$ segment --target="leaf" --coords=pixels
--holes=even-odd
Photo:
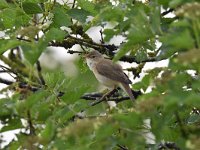
[[[200,115],[196,114],[192,114],[192,116],[191,114],[187,120],[187,123],[190,124],[192,124],[200,122]]]
[[[15,25],[16,13],[15,9],[5,8],[7,9],[5,9],[0,13],[0,17],[2,21],[3,19],[2,24],[3,24],[5,28],[13,28]]]
[[[154,32],[154,34],[160,34],[161,33],[161,29],[160,26],[161,23],[160,18],[161,18],[160,14],[161,16],[160,11],[161,11],[159,6],[158,6],[155,4],[154,3],[155,7],[154,5],[153,10],[150,16],[151,25]]]
[[[66,36],[65,31],[63,31],[59,29],[55,28],[51,28],[46,34],[45,36],[45,40],[49,42],[53,40],[60,41],[62,41],[65,37]]]
[[[43,101],[43,98],[49,94],[48,92],[43,90],[44,91],[40,91],[33,93],[28,97],[27,98],[24,104],[24,107],[25,105],[26,109],[29,109],[33,107],[34,104],[35,106],[38,102],[39,104],[42,99]]]
[[[68,15],[72,17],[72,18],[77,20],[83,23],[86,22],[87,17],[92,15],[91,14],[91,13],[83,9],[78,9],[74,8],[69,10],[68,9],[67,14],[70,14]]]
[[[41,54],[46,48],[48,45],[48,41],[46,41],[42,38],[37,42],[39,43],[33,43],[23,44],[21,47],[24,53],[26,59],[32,64],[33,64],[37,61]]]
[[[54,126],[55,123],[51,121],[47,121],[46,124],[45,129],[41,131],[41,139],[42,137],[41,141],[42,139],[42,143],[46,143],[50,142],[53,137],[55,133],[55,124]]]
[[[160,38],[162,39],[160,39],[163,43],[163,44],[161,48],[161,52],[158,57],[159,58],[166,58],[179,51],[182,51],[188,49],[192,49],[194,46],[194,41],[189,31],[185,29],[185,30],[179,32],[177,31],[178,32],[169,33],[166,35]]]
[[[0,116],[1,120],[3,120],[7,118],[10,118],[14,112],[14,102],[9,99],[0,99],[0,109],[1,107],[0,112]]]
[[[96,15],[98,13],[95,9],[95,7],[94,3],[90,2],[92,1],[84,0],[77,0],[78,4],[78,6],[79,6],[86,11],[92,13],[94,15]]]
[[[120,9],[115,7],[114,8],[110,7],[106,7],[106,8],[102,10],[99,16],[99,17],[101,20],[110,22],[113,21],[120,22],[124,20],[124,14],[123,10]]]
[[[54,15],[53,20],[53,24],[52,22],[51,27],[59,28],[60,27],[64,26],[68,26],[72,24],[71,22],[71,18],[69,16],[66,12],[68,11],[66,10],[62,7],[57,6],[53,11]]]
[[[0,39],[0,54],[1,54],[8,50],[16,47],[21,45],[23,43],[21,41],[17,40],[10,39],[6,40],[4,39]]]
[[[102,32],[106,35],[105,36],[104,40],[107,42],[116,34],[114,30],[115,29],[106,29]]]
[[[0,5],[0,9],[4,9],[9,7],[8,3],[4,0],[1,0]]]
[[[23,127],[23,126],[20,119],[18,118],[14,118],[16,119],[9,119],[9,121],[5,124],[7,125],[5,125],[1,128],[0,132],[4,132],[13,130],[18,129]]]
[[[23,4],[22,2],[23,11],[24,9],[25,13],[30,14],[36,14],[44,12],[43,11],[39,4],[31,2],[24,2]]]
[[[136,83],[134,83],[132,87],[134,88],[132,89],[137,89],[138,90],[143,89],[145,92],[146,90],[150,85],[151,80],[151,76],[149,75],[145,75],[147,76],[144,76],[142,80]]]

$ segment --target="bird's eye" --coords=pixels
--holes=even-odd
[[[94,54],[92,57],[93,58],[95,58]]]

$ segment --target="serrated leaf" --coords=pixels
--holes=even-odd
[[[24,2],[23,4],[22,2],[23,11],[24,9],[25,13],[29,14],[33,14],[42,13],[43,11],[39,4],[31,2]]]
[[[54,15],[53,20],[53,24],[52,22],[51,26],[57,28],[64,26],[68,26],[71,25],[71,19],[67,13],[66,12],[68,11],[61,7],[56,7],[53,11]]]
[[[97,13],[96,9],[95,11],[95,7],[94,3],[90,2],[92,1],[84,0],[77,0],[78,4],[78,6],[79,6],[86,11],[87,11],[93,14],[94,15],[98,14]]]
[[[67,15],[68,13],[72,18],[77,20],[83,23],[86,22],[87,17],[92,15],[91,14],[91,13],[83,9],[79,9],[73,8],[75,9],[69,9],[71,10],[67,11]]]

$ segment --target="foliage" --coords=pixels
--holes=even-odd
[[[0,78],[0,82],[9,86],[1,91],[6,96],[0,100],[0,116],[2,127],[0,132],[11,131],[15,129],[24,129],[17,134],[17,138],[9,143],[4,149],[76,149],[80,150],[91,149],[144,149],[148,147],[152,149],[188,149],[195,150],[200,148],[200,131],[199,127],[200,121],[200,82],[199,78],[200,64],[200,3],[196,0],[158,0],[141,2],[136,0],[114,0],[110,1],[102,0],[78,0],[62,2],[54,0],[0,0],[0,29],[2,33],[0,41],[0,59],[6,64],[1,66],[1,71],[13,75],[14,81],[10,81]],[[161,68],[155,68],[148,71],[140,82],[132,85],[132,90],[140,90],[144,92],[136,101],[133,107],[131,101],[123,101],[117,104],[117,108],[109,109],[107,103],[103,103],[93,106],[88,106],[89,102],[80,97],[85,94],[94,91],[97,87],[97,82],[92,74],[84,65],[82,59],[77,61],[76,66],[79,71],[77,76],[67,78],[59,69],[55,72],[42,70],[38,59],[48,46],[63,47],[71,54],[77,53],[68,49],[77,44],[81,45],[83,50],[93,48],[107,55],[116,61],[135,62],[139,64],[136,68],[127,69],[135,76],[139,76],[145,63],[169,59],[169,67]],[[87,30],[96,26],[101,26],[102,41],[98,43],[94,42],[87,34]],[[118,46],[108,44],[112,38],[120,35],[126,39]],[[153,143],[149,145],[145,132],[152,133]],[[145,125],[145,120],[150,120],[150,125]],[[105,28],[107,24],[112,25],[112,28]],[[145,92],[149,87],[153,89],[149,92]],[[81,116],[79,112],[83,110],[85,114]],[[6,94],[12,91],[12,97]],[[169,13],[174,16],[168,17]],[[158,47],[158,43],[162,44]]]

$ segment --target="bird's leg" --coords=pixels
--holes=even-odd
[[[109,97],[114,94],[117,90],[115,87],[114,89],[106,93],[99,99],[95,101],[90,104],[92,106],[96,105],[102,102],[103,101],[107,100],[107,97]]]

